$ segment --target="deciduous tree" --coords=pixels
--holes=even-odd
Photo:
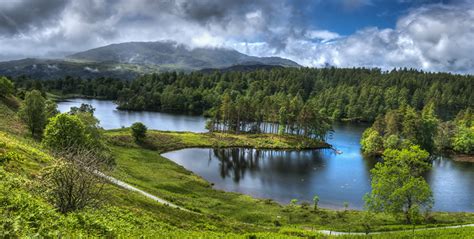
[[[27,93],[24,101],[20,109],[19,113],[20,117],[26,124],[30,131],[33,136],[41,136],[45,126],[46,122],[45,100],[42,95],[41,92],[37,90],[32,91]]]

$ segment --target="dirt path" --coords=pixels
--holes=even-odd
[[[336,236],[341,235],[370,235],[377,234],[390,233],[409,232],[414,231],[410,229],[406,229],[408,230],[387,231],[377,232],[371,232],[367,234],[362,232],[342,232],[327,230],[315,230],[315,232],[320,233],[326,235],[332,235]],[[424,228],[420,228],[414,230],[416,231],[422,231],[440,229],[460,228],[465,227],[474,227],[474,224],[467,224],[465,225],[446,226],[444,227]]]
[[[144,196],[157,202],[171,207],[190,212],[189,210],[174,204],[163,199],[155,196],[142,190],[135,187],[129,184],[110,176],[104,174],[100,172],[96,172],[96,176],[97,175],[107,180],[113,184],[114,184],[125,189],[136,192],[143,195]]]
[[[104,174],[100,172],[96,172],[97,175],[122,188],[142,194],[142,195],[159,203],[175,208],[186,211],[193,212],[187,209],[176,205],[161,198],[155,196],[120,180],[110,176]],[[366,235],[388,233],[409,232],[414,230],[407,229],[407,230],[388,231],[376,232],[371,232],[367,234],[362,232],[342,232],[327,230],[314,230],[315,232],[320,233],[326,235],[332,235],[336,236],[341,235]],[[465,225],[460,225],[440,227],[430,228],[421,228],[415,229],[415,231],[419,231],[439,229],[445,229],[467,227],[474,227],[474,224],[467,224]]]

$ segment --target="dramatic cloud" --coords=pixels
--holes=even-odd
[[[152,0],[136,0],[132,1],[124,0],[93,0],[69,1],[55,0],[50,1],[40,0],[8,0],[0,5],[0,44],[1,48],[0,57],[11,58],[26,56],[56,56],[62,54],[66,51],[73,52],[112,43],[128,41],[142,41],[173,40],[193,46],[224,46],[230,41],[254,41],[263,40],[276,49],[284,49],[286,36],[294,35],[293,24],[297,23],[293,9],[283,0],[268,1],[226,0],[213,1],[171,0],[156,1]]]
[[[328,64],[338,66],[367,66],[388,68],[405,66],[434,71],[472,72],[474,68],[474,32],[474,5],[455,6],[431,5],[413,11],[399,20],[395,29],[384,29],[368,28],[360,31],[339,41],[325,44],[313,45],[311,55],[306,55],[306,64],[319,66]]]
[[[318,1],[300,0],[276,0],[272,1],[258,0],[204,0],[200,1],[188,0],[83,0],[79,1],[67,0],[3,0],[0,5],[0,59],[16,59],[24,57],[60,57],[70,53],[117,42],[171,40],[194,47],[231,47],[248,54],[262,56],[276,55],[289,58],[307,66],[325,66],[330,65],[344,67],[360,66],[389,68],[398,67],[413,67],[431,71],[474,72],[474,5],[472,1],[449,1],[449,4],[430,4],[435,1],[413,0],[407,2],[418,2],[420,7],[412,9],[399,18],[397,25],[392,29],[380,29],[369,26],[345,37],[328,29],[318,29],[308,22],[309,9],[318,7]],[[366,6],[370,6],[382,0],[335,0],[343,9],[352,10]]]
[[[11,34],[16,35],[21,34],[25,31],[29,31],[37,28],[41,28],[54,23],[58,18],[58,13],[62,11],[66,5],[67,1],[65,0],[27,0],[23,1],[15,0],[5,0],[0,2],[0,34]]]

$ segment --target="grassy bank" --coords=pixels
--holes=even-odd
[[[308,149],[313,149],[330,148],[330,145],[322,141],[310,139],[304,137],[291,135],[259,134],[238,134],[216,133],[202,133],[180,132],[149,130],[145,142],[140,145],[136,144],[130,135],[130,129],[118,129],[116,130],[109,130],[105,132],[109,140],[113,145],[131,148],[143,148],[157,151],[161,153],[174,150],[193,147],[213,147],[217,148],[234,147],[244,147],[262,149],[274,149],[278,150],[291,149],[295,150]]]
[[[150,193],[163,198],[190,210],[207,215],[214,215],[225,220],[233,220],[279,231],[280,226],[289,226],[299,228],[327,229],[343,231],[365,231],[369,223],[371,230],[398,230],[413,227],[406,224],[400,218],[385,214],[373,214],[369,216],[365,212],[352,210],[338,211],[322,209],[316,210],[304,203],[297,206],[283,205],[267,199],[258,199],[242,194],[222,191],[213,189],[211,184],[198,176],[160,155],[162,152],[190,147],[248,147],[286,149],[304,148],[299,140],[275,135],[238,135],[185,133],[154,131],[149,132],[145,145],[138,145],[134,143],[127,129],[111,130],[106,133],[115,155],[117,165],[112,175]],[[474,221],[474,214],[466,213],[448,213],[434,212],[425,224],[417,227],[432,227],[462,223],[470,223]],[[327,145],[314,141],[312,147],[322,147]]]
[[[107,100],[106,98],[102,97],[98,97],[85,95],[79,94],[64,94],[60,92],[56,91],[51,91],[53,92],[47,92],[46,95],[49,99],[51,99],[55,101],[65,101],[69,99],[77,98],[90,99]]]

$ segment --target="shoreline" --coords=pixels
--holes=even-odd
[[[474,163],[474,155],[462,154],[453,154],[452,156],[452,160],[456,161],[457,162]]]

